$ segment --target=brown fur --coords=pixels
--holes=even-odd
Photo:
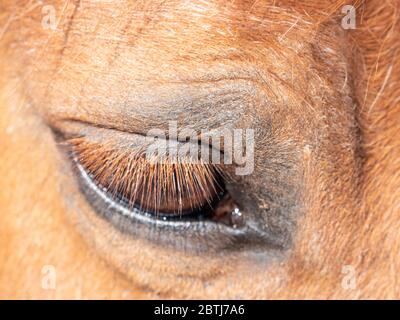
[[[400,230],[400,58],[400,7],[398,1],[357,1],[357,29],[344,31],[340,26],[342,1],[208,1],[198,2],[127,1],[125,6],[54,0],[59,17],[58,31],[41,29],[41,7],[34,1],[3,1],[0,5],[0,94],[1,161],[0,170],[0,288],[1,298],[281,298],[400,298],[399,270]],[[267,187],[291,200],[290,193],[268,178],[272,175],[295,191],[303,206],[297,216],[293,243],[283,256],[272,260],[258,254],[195,255],[158,246],[120,234],[96,215],[80,194],[48,126],[77,120],[131,132],[138,128],[162,127],[172,112],[185,124],[196,122],[200,127],[224,125],[243,128],[253,125],[262,133],[256,152],[255,176],[246,180],[246,193],[257,210],[262,210],[266,200],[262,191]],[[56,290],[44,290],[41,285],[43,265],[54,265],[57,271]],[[185,97],[200,97],[213,108],[190,110],[192,117],[188,117],[182,102]],[[356,289],[342,287],[345,276],[341,270],[350,264],[356,272]],[[267,159],[285,161],[292,173],[268,171]],[[244,109],[232,99],[225,103],[215,92],[225,90],[251,108]],[[283,159],[276,158],[278,145],[285,151]],[[272,133],[276,140],[268,140]]]

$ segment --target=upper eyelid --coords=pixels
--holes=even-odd
[[[154,87],[150,86],[142,89],[138,92],[134,87],[126,89],[136,92],[134,96],[125,98],[120,101],[111,96],[103,97],[98,97],[94,99],[82,97],[81,104],[85,106],[85,110],[79,110],[72,106],[64,107],[60,106],[61,110],[55,107],[48,111],[44,116],[52,121],[77,121],[91,123],[104,128],[112,128],[126,132],[139,133],[155,127],[163,129],[168,128],[168,121],[175,119],[180,119],[181,126],[192,127],[198,132],[202,129],[213,130],[227,126],[233,126],[240,118],[243,122],[242,117],[246,109],[250,109],[253,104],[259,102],[260,95],[263,91],[260,84],[251,78],[248,79],[227,79],[221,80],[221,87],[216,88],[213,82],[207,86],[203,84],[199,87],[189,84],[172,85],[168,83]],[[228,110],[230,112],[220,112]]]

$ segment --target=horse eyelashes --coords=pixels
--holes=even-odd
[[[165,219],[173,219],[189,217],[211,217],[221,199],[226,198],[225,181],[227,177],[222,167],[208,163],[184,161],[172,161],[167,158],[160,161],[146,157],[142,149],[138,148],[122,148],[111,145],[89,142],[82,138],[76,138],[65,141],[69,145],[75,159],[97,186],[104,190],[116,201],[128,208],[135,208],[147,214]]]

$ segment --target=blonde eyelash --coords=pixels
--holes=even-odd
[[[218,177],[225,176],[221,166],[207,163],[184,161],[184,159],[175,163],[166,157],[162,162],[145,158],[142,148],[134,148],[124,149],[111,145],[89,142],[83,138],[74,138],[66,141],[72,148],[74,155],[81,166],[97,184],[115,197],[123,197],[131,207],[138,203],[146,210],[151,210],[158,215],[164,205],[176,202],[177,206],[173,209],[177,213],[181,213],[185,207],[189,206],[191,210],[200,209],[206,205],[211,206],[214,199],[218,196],[222,188]]]

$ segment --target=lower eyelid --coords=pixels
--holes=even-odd
[[[129,209],[113,200],[107,195],[106,191],[99,188],[91,179],[80,164],[74,163],[80,177],[81,183],[81,189],[91,205],[103,216],[107,216],[117,228],[121,228],[122,232],[127,232],[135,235],[135,237],[142,235],[148,241],[148,233],[155,228],[160,230],[156,233],[151,232],[156,243],[162,242],[165,245],[170,245],[174,246],[190,242],[190,238],[194,237],[198,239],[198,244],[204,243],[204,247],[202,251],[208,247],[209,240],[204,236],[208,228],[214,239],[223,232],[230,238],[241,234],[245,234],[245,230],[237,230],[212,222],[202,220],[196,221],[182,221],[178,220],[170,221],[156,220],[153,216],[147,215],[135,208]],[[142,228],[148,229],[143,235]],[[117,222],[119,220],[124,221],[124,223]]]
[[[74,166],[80,189],[90,205],[96,213],[110,222],[114,227],[122,232],[134,236],[135,239],[141,239],[154,242],[154,244],[171,247],[175,249],[186,250],[190,247],[192,252],[202,253],[203,252],[219,254],[226,251],[230,251],[241,250],[246,247],[252,250],[279,249],[279,246],[274,245],[273,237],[256,229],[247,225],[243,228],[239,229],[235,229],[222,224],[207,220],[191,221],[167,221],[157,220],[152,217],[144,215],[138,211],[128,209],[109,198],[106,191],[99,188],[91,179],[85,170],[74,161]]]

